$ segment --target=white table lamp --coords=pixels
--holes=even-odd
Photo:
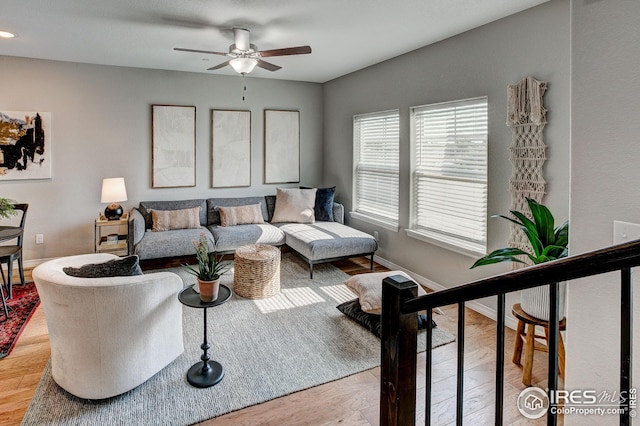
[[[121,205],[117,204],[118,202],[127,200],[127,196],[125,182],[123,177],[119,177],[115,178],[107,178],[103,179],[101,197],[101,203],[111,203],[104,209],[105,217],[109,220],[116,220],[120,219],[123,213],[123,209]]]

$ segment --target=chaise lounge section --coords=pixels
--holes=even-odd
[[[370,235],[338,222],[317,222],[313,224],[303,224],[293,223],[277,224],[286,236],[286,245],[307,261],[310,268],[310,277],[313,278],[313,265],[358,256],[370,256],[370,269],[373,270],[373,256],[377,248],[377,241]]]

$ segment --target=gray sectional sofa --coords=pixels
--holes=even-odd
[[[194,255],[193,241],[198,240],[203,233],[208,240],[211,250],[220,253],[232,253],[240,246],[257,243],[278,246],[286,245],[309,263],[311,279],[313,276],[313,265],[345,258],[360,256],[370,256],[373,267],[373,255],[377,249],[377,241],[370,235],[344,225],[344,205],[333,202],[333,222],[319,221],[310,224],[296,223],[271,223],[275,207],[276,195],[266,196],[217,198],[171,201],[148,201],[140,202],[139,207],[132,209],[129,218],[129,254],[136,254],[142,260]],[[200,228],[170,230],[159,232],[152,231],[151,210],[179,210],[200,207]],[[218,208],[259,204],[261,208],[265,224],[246,224],[230,226],[221,226]]]

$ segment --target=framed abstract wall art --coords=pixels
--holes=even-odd
[[[264,168],[264,184],[281,183],[298,183],[300,180],[300,132],[299,111],[275,110],[270,110],[264,109],[264,157],[265,161]]]
[[[212,110],[212,154],[211,163],[213,188],[238,187],[247,187],[251,185],[251,112],[243,110]]]
[[[51,112],[19,111],[0,111],[0,180],[45,179],[51,178]]]
[[[183,187],[195,186],[196,174],[196,106],[156,105],[152,105],[152,188]]]

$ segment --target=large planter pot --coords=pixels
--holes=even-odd
[[[534,317],[545,321],[549,321],[549,303],[550,297],[548,285],[537,287],[521,291],[521,306],[524,312]],[[559,286],[558,299],[559,297],[559,317],[560,321],[565,315],[566,297],[566,283],[562,282]]]
[[[212,302],[217,300],[219,290],[220,278],[214,280],[208,281],[197,279],[197,284],[199,287],[200,299],[205,302]]]

